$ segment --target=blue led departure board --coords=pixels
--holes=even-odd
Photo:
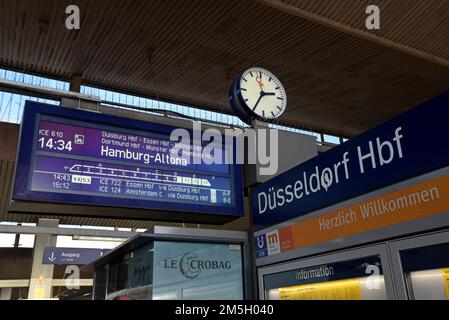
[[[173,156],[172,149],[177,142],[170,141],[170,134],[175,128],[168,126],[78,110],[62,108],[27,102],[22,123],[14,189],[13,200],[103,206],[183,212],[190,213],[233,216],[238,217],[243,215],[242,167],[223,161],[232,154],[232,145],[221,144],[219,148],[223,158],[220,164],[209,164],[213,155],[204,152],[205,143],[192,143],[188,146],[187,155]]]

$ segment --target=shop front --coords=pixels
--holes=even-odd
[[[240,300],[252,298],[251,271],[249,248],[246,233],[240,232],[187,229],[155,227],[154,231],[141,234],[95,262],[94,299],[99,300],[199,300]]]

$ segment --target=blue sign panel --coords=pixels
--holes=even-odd
[[[86,265],[94,261],[103,255],[108,253],[110,250],[91,249],[77,248],[64,248],[46,247],[44,250],[42,264],[59,265]]]
[[[229,164],[223,160],[232,153],[233,146],[224,143],[216,147],[223,157],[222,164],[209,164],[211,155],[205,151],[207,142],[191,141],[186,155],[172,152],[177,142],[170,140],[170,135],[176,128],[157,124],[82,111],[38,104],[33,102],[26,102],[21,131],[21,137],[14,189],[13,200],[102,206],[165,211],[176,211],[181,214],[192,213],[238,218],[243,215],[243,187],[241,166]]]
[[[256,259],[262,258],[268,256],[268,250],[266,234],[262,234],[262,235],[256,237],[255,240],[256,255]]]
[[[280,223],[387,186],[436,170],[449,165],[449,149],[447,145],[449,138],[448,124],[449,114],[449,92],[427,102],[319,156],[314,158],[263,184],[252,189],[251,194],[253,222],[256,230]]]

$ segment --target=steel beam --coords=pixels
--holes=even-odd
[[[106,238],[115,238],[126,239],[131,238],[138,234],[137,232],[119,231],[99,230],[68,228],[37,227],[24,226],[20,226],[0,225],[0,233],[11,234],[30,234],[35,235],[48,234],[53,235],[72,236],[76,235],[83,236],[95,237]]]

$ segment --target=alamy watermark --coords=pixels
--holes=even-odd
[[[381,285],[383,278],[381,275],[381,271],[379,266],[370,264],[366,266],[366,270],[365,271],[367,275],[369,275],[365,283],[367,289],[370,290],[379,290],[381,289]]]
[[[190,164],[203,164],[207,165],[222,164],[250,164],[259,166],[259,174],[262,176],[270,176],[274,175],[278,172],[279,162],[279,132],[275,129],[260,128],[254,129],[225,129],[224,133],[214,128],[203,130],[200,122],[194,122],[192,132],[181,128],[174,130],[171,134],[170,141],[175,143],[170,152],[170,159],[176,159],[182,165],[186,166]]]
[[[66,18],[65,25],[68,30],[80,30],[81,26],[81,15],[79,6],[73,4],[68,6],[67,5],[65,12],[67,16]],[[365,27],[369,30],[380,30],[380,8],[376,5],[370,5],[366,7],[365,13],[368,15],[365,22]]]
[[[67,278],[65,278],[65,285],[67,289],[72,290],[79,290],[81,285],[80,282],[80,269],[78,266],[74,265],[70,265],[65,269],[65,274],[68,274]]]
[[[365,25],[368,30],[379,30],[380,28],[380,8],[375,5],[371,5],[367,7],[365,12],[368,16],[365,21]]]
[[[68,16],[66,18],[65,25],[68,30],[80,30],[81,26],[81,19],[80,10],[78,6],[76,5],[68,5],[65,12]]]

